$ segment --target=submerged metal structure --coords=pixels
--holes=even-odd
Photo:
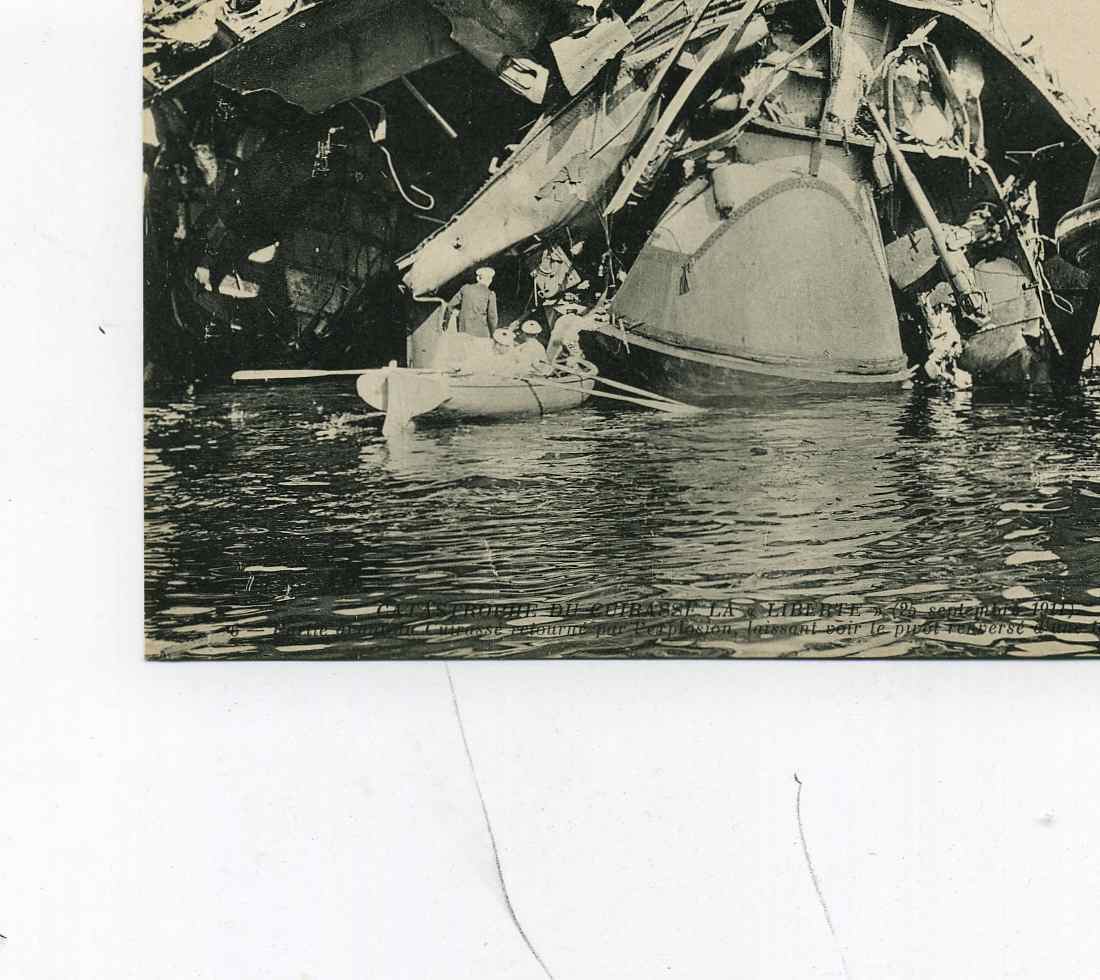
[[[1056,249],[1055,224],[1083,201],[1098,144],[1097,132],[1044,68],[997,30],[992,0],[411,0],[353,0],[247,5],[227,1],[194,65],[152,42],[146,103],[156,133],[148,150],[146,262],[149,358],[186,336],[199,368],[238,367],[243,357],[334,363],[399,356],[420,367],[438,363],[441,305],[477,264],[492,263],[503,316],[537,318],[549,331],[563,311],[585,317],[584,349],[604,373],[697,399],[826,384],[896,384],[913,375],[938,384],[1036,384],[1079,375],[1097,311],[1096,271],[1080,249]],[[217,351],[204,365],[194,351]]]

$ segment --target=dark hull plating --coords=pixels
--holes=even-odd
[[[835,374],[778,364],[767,364],[673,346],[634,335],[608,331],[583,334],[584,352],[599,368],[602,375],[622,380],[693,404],[758,398],[791,397],[807,394],[836,394],[885,391],[898,388],[909,376],[908,369],[888,375]]]

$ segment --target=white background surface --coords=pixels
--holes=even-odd
[[[441,664],[143,664],[141,660],[140,185],[137,102],[138,9],[120,1],[17,3],[4,14],[0,63],[0,278],[5,381],[0,387],[0,621],[4,636],[0,699],[0,934],[0,977],[5,980],[535,978],[542,975],[508,919]],[[1100,975],[1097,705],[1100,664],[541,663],[456,665],[452,670],[513,900],[529,936],[556,978],[841,978],[841,948],[852,978],[1086,978]],[[804,829],[840,943],[830,935],[802,854],[795,817],[794,771],[802,776]]]

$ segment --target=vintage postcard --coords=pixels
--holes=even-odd
[[[1100,654],[1100,167],[1099,82],[1073,40],[1098,28],[1013,0],[145,0],[143,66],[146,656],[150,659],[1065,657]]]

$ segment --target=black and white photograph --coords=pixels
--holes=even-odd
[[[290,0],[15,0],[4,8],[0,84],[5,381],[0,387],[0,980],[1096,980],[1100,765],[1100,10],[1094,0]]]
[[[619,658],[1071,658],[1100,654],[1100,114],[1095,57],[1100,24],[1084,4],[965,0],[144,0],[142,67],[145,658],[154,661]]]

